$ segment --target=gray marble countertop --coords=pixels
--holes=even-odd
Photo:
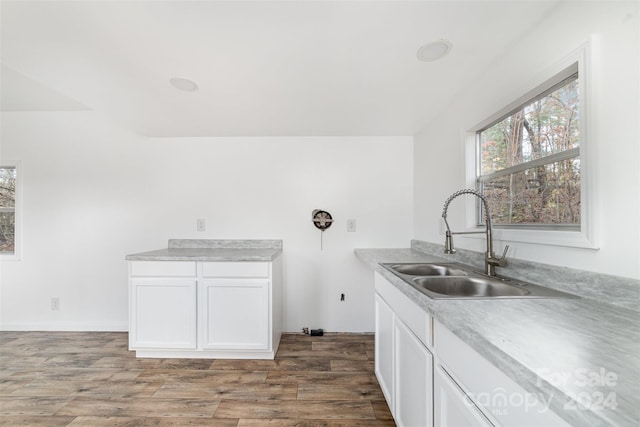
[[[227,262],[272,261],[282,253],[282,242],[277,240],[185,240],[170,240],[167,248],[127,255],[125,259],[129,261],[178,261]]]
[[[387,262],[447,262],[441,257],[403,248],[399,249],[355,249],[356,255],[460,338],[526,390],[549,401],[551,409],[573,426],[640,426],[640,312],[604,303],[589,298],[573,299],[449,300],[434,300],[421,293],[390,272],[377,264]],[[601,395],[614,397],[617,405],[614,409],[610,402],[598,406],[596,401]],[[613,385],[604,385],[594,380],[604,375],[614,376]],[[575,405],[575,398],[585,397],[591,400],[591,405]]]

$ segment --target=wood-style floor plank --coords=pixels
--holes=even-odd
[[[170,399],[157,398],[118,399],[92,399],[83,397],[74,399],[58,411],[55,415],[66,416],[90,416],[113,417],[134,417],[144,413],[154,417],[202,417],[211,418],[220,405],[220,400],[195,399],[180,398]]]
[[[22,415],[31,416],[44,416],[53,415],[59,410],[69,403],[73,399],[65,397],[2,397],[0,400],[0,416]]]
[[[294,419],[346,419],[375,420],[375,414],[371,402],[365,401],[269,401],[256,400],[246,402],[241,401],[230,400],[221,402],[215,415],[216,418],[236,418],[240,419],[251,418],[271,419],[275,418]]]
[[[329,371],[333,370],[333,361],[320,359],[286,359],[281,356],[275,360],[234,360],[220,359],[214,360],[211,369],[218,370],[233,370],[256,371],[308,371],[312,372],[321,371]]]
[[[97,332],[0,332],[0,426],[193,426],[338,427],[379,427],[395,425],[374,374],[374,339],[372,334],[326,334],[320,338],[299,334],[285,334],[275,360],[139,359],[128,348],[127,333]]]
[[[389,424],[389,421],[379,420],[369,420],[371,419],[361,420],[344,419],[336,420],[306,420],[302,421],[298,419],[275,419],[271,420],[259,419],[240,419],[237,425],[239,427],[387,427],[394,424]]]
[[[296,399],[297,395],[297,385],[291,384],[248,384],[244,383],[230,384],[216,384],[214,385],[202,382],[192,383],[177,382],[163,385],[154,395],[154,397],[173,397],[185,399],[186,398],[209,398],[239,400],[251,400],[255,399],[264,400],[276,400],[280,401]]]
[[[61,427],[70,425],[77,417],[46,416],[0,416],[0,426],[3,427]]]
[[[238,420],[228,419],[202,418],[174,417],[166,417],[162,418],[150,416],[144,417],[105,417],[81,416],[76,418],[67,426],[71,427],[172,427],[195,426],[222,427],[234,427],[238,425]]]
[[[297,398],[300,400],[314,401],[315,400],[365,400],[369,401],[375,399],[385,399],[377,383],[369,382],[368,383],[352,384],[346,387],[337,387],[331,384],[305,384],[299,385]]]
[[[372,360],[365,361],[357,360],[346,360],[336,359],[330,361],[330,370],[334,372],[374,372],[374,361]]]

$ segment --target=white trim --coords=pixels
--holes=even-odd
[[[254,349],[238,350],[210,349],[198,350],[181,350],[161,349],[157,350],[151,349],[129,349],[136,352],[136,358],[181,358],[216,359],[253,359],[274,360],[279,343],[276,343],[276,350],[252,350]]]
[[[0,331],[53,331],[76,332],[128,332],[128,322],[104,322],[60,321],[48,321],[44,322],[23,322],[0,323]]]
[[[16,171],[16,175],[15,204],[14,208],[15,214],[15,222],[14,237],[15,251],[12,253],[4,253],[0,252],[0,261],[19,261],[21,258],[22,223],[22,189],[23,185],[22,170],[22,162],[18,160],[16,161],[3,161],[0,167],[15,167]]]
[[[493,234],[494,241],[511,242],[518,242],[544,245],[593,249],[598,249],[590,241],[585,238],[584,233],[576,231],[550,230],[540,230],[524,229],[520,230],[506,229],[501,229],[493,227]],[[467,235],[455,236],[458,238],[485,239],[484,233],[476,235]],[[485,227],[469,227],[466,231],[475,231],[477,230],[484,231]]]
[[[466,184],[468,188],[475,188],[477,170],[476,139],[476,132],[525,101],[527,98],[531,98],[545,86],[568,73],[572,65],[577,63],[580,83],[580,129],[581,199],[581,231],[517,229],[503,229],[494,226],[494,236],[496,240],[594,249],[598,249],[594,228],[594,195],[590,192],[594,178],[591,162],[589,137],[591,133],[589,119],[593,105],[589,97],[592,92],[592,41],[590,40],[573,52],[538,76],[533,84],[528,85],[529,90],[523,90],[524,95],[486,119],[469,129],[462,131],[462,139],[465,145],[466,167]],[[466,198],[466,221],[467,231],[484,229],[476,226],[476,198]]]

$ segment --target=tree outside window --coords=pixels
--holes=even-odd
[[[497,122],[477,132],[479,176],[476,183],[488,200],[494,225],[529,227],[562,227],[570,229],[580,229],[581,213],[581,202],[579,85],[578,72],[556,84]],[[482,212],[478,212],[483,223]]]
[[[16,238],[16,184],[17,172],[15,167],[0,166],[0,254],[15,254]]]

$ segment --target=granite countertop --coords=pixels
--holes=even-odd
[[[278,240],[211,240],[189,239],[173,239],[168,242],[168,247],[151,251],[127,255],[125,259],[129,261],[171,261],[236,262],[263,261],[268,262],[272,261],[282,253],[282,241]]]
[[[573,426],[636,426],[640,424],[640,312],[627,308],[603,303],[591,298],[569,299],[451,300],[434,300],[421,293],[390,272],[377,264],[387,262],[447,262],[444,258],[411,249],[355,249],[356,255],[460,338],[526,390],[550,401],[550,408]],[[610,396],[612,392],[618,406],[612,407],[611,400],[600,406],[595,405],[599,395]],[[604,385],[595,381],[583,381],[587,378],[607,376],[613,379],[613,385]],[[591,398],[592,404],[588,407],[572,404],[580,396]],[[566,410],[567,402],[574,410]],[[548,283],[537,283],[551,288]]]

